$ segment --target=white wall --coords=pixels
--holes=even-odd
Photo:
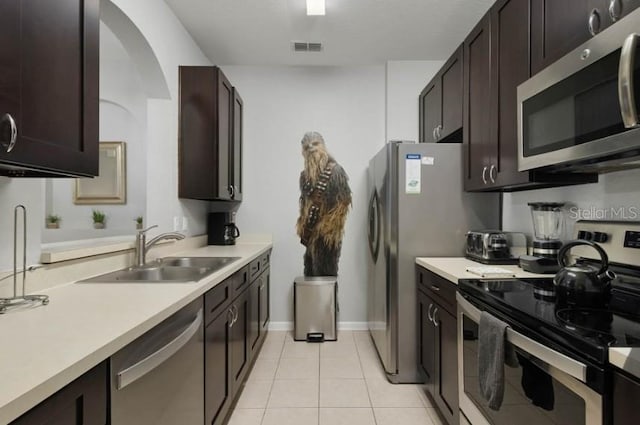
[[[347,220],[339,269],[339,282],[340,322],[364,322],[366,318],[366,215],[367,211],[366,170],[369,160],[384,144],[385,75],[384,66],[347,67],[254,67],[228,66],[223,68],[226,75],[238,89],[244,100],[244,197],[235,219],[242,233],[272,233],[274,246],[271,273],[272,322],[287,322],[292,320],[292,289],[294,277],[302,275],[304,249],[296,236],[295,225],[298,214],[299,176],[303,166],[300,141],[306,131],[319,131],[324,137],[329,151],[348,173],[350,186],[353,193],[353,207]]]
[[[570,239],[575,238],[574,226],[576,219],[623,220],[621,219],[640,221],[640,170],[630,170],[600,175],[599,183],[503,194],[503,230],[526,232],[529,236],[533,236],[533,229],[530,211],[527,202],[547,201],[552,202],[566,202],[566,222],[564,239]]]
[[[179,200],[177,196],[178,188],[177,138],[178,132],[178,66],[183,65],[212,65],[164,1],[150,0],[112,0],[135,24],[153,50],[168,86],[170,99],[152,99],[148,100],[147,125],[147,191],[146,224],[159,224],[158,232],[173,230],[173,216],[186,216],[189,220],[189,229],[185,232],[189,235],[206,233],[206,215],[209,204],[199,201]]]
[[[389,61],[386,65],[386,140],[410,140],[419,141],[418,99],[421,91],[441,67],[445,61]]]

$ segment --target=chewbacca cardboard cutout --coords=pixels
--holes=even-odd
[[[297,221],[297,233],[306,249],[304,256],[304,276],[337,276],[339,259],[344,228],[351,201],[351,191],[348,184],[348,177],[343,169],[327,151],[322,136],[316,132],[307,132],[302,139],[302,154],[304,158],[304,168],[300,176],[300,215]]]

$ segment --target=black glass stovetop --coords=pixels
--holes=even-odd
[[[542,338],[566,352],[589,358],[603,364],[608,361],[608,347],[640,347],[640,293],[636,293],[632,285],[625,285],[632,278],[620,276],[614,281],[611,299],[606,309],[579,308],[556,304],[555,289],[552,278],[491,280],[469,279],[459,281],[459,290],[467,298],[489,308],[482,308],[492,313],[525,335]]]

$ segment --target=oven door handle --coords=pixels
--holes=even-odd
[[[640,35],[636,33],[631,33],[625,40],[621,50],[618,78],[618,91],[621,114],[625,128],[635,128],[640,126],[635,100],[634,89],[634,75],[636,46]]]
[[[129,367],[117,373],[116,389],[121,390],[127,386],[141,378],[161,365],[186,345],[201,327],[203,320],[202,310],[199,310],[195,319],[174,339],[156,351]]]
[[[586,383],[587,366],[565,355],[551,349],[513,330],[509,326],[506,331],[506,340],[515,346],[563,372],[579,380],[584,383]],[[468,301],[458,292],[456,298],[461,311],[477,323],[479,323],[480,319],[481,311]],[[462,324],[457,325],[462,327]]]

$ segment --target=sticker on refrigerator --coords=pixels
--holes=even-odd
[[[421,191],[421,154],[406,154],[406,161],[405,190],[405,194],[419,194]]]

